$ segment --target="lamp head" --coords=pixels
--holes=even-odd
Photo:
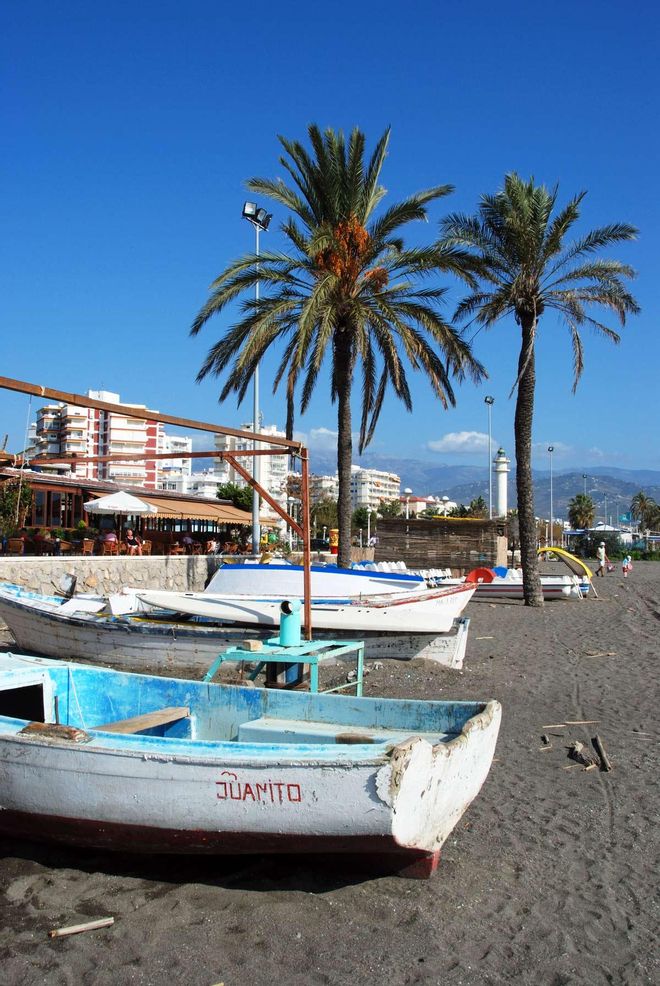
[[[268,229],[272,216],[263,207],[259,207],[256,203],[247,201],[243,205],[242,216],[260,230],[265,231]]]
[[[494,397],[493,397],[489,395],[484,398],[484,402],[488,405],[490,406],[494,404]]]
[[[549,447],[548,445],[548,451],[549,453],[553,453],[554,449],[554,446],[550,445]]]
[[[264,231],[268,229],[270,222],[272,218],[272,214],[268,214],[265,208],[258,208],[256,215],[256,222],[260,227]]]

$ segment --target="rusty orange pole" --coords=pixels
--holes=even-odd
[[[308,452],[307,448],[301,448],[300,456],[302,469],[301,484],[302,525],[303,533],[303,604],[305,635],[308,640],[312,640],[311,593],[311,541],[309,491],[309,467]]]

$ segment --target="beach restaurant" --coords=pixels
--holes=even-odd
[[[138,525],[145,536],[157,543],[163,534],[163,542],[170,535],[184,532],[201,536],[221,535],[229,537],[234,529],[252,525],[251,514],[234,506],[230,501],[205,499],[199,497],[137,487],[119,486],[113,483],[23,469],[0,467],[0,484],[8,480],[19,481],[32,490],[32,503],[25,519],[25,527],[74,529],[89,520],[84,504],[96,498],[122,490],[155,507],[158,512],[141,517]]]

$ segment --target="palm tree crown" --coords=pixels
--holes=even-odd
[[[496,194],[482,196],[477,216],[450,215],[442,222],[443,244],[472,252],[479,263],[479,285],[458,306],[455,318],[488,327],[511,314],[521,327],[522,343],[518,362],[516,414],[515,423],[518,505],[526,604],[543,604],[537,569],[531,460],[531,443],[535,381],[535,342],[539,319],[549,309],[557,312],[568,328],[573,343],[574,391],[584,366],[581,328],[588,325],[614,342],[619,342],[618,334],[588,313],[594,304],[614,312],[622,326],[628,314],[640,311],[636,302],[625,286],[624,280],[635,276],[632,268],[616,260],[595,258],[594,254],[608,245],[635,238],[637,231],[632,225],[616,223],[596,229],[568,244],[565,238],[578,219],[584,192],[574,197],[566,206],[555,213],[558,189],[549,189],[512,173],[505,176],[504,188]]]
[[[451,378],[480,378],[485,374],[458,330],[444,320],[439,312],[445,290],[432,280],[439,272],[451,271],[469,282],[474,261],[463,249],[445,244],[407,248],[399,235],[402,227],[414,220],[426,219],[426,204],[451,192],[447,184],[419,192],[373,217],[385,193],[380,177],[389,141],[389,130],[382,136],[369,160],[365,161],[365,136],[356,128],[346,142],[341,132],[321,131],[313,125],[308,129],[311,154],[299,143],[279,138],[286,153],[280,160],[292,182],[254,178],[247,183],[250,190],[273,199],[292,213],[282,226],[288,251],[249,255],[233,263],[212,283],[210,297],[195,319],[191,331],[195,335],[211,317],[221,312],[228,303],[259,284],[265,289],[262,298],[243,300],[242,316],[209,351],[197,378],[230,371],[219,397],[222,401],[233,391],[241,401],[265,352],[277,342],[281,350],[273,388],[286,381],[288,435],[292,432],[296,390],[300,383],[300,409],[307,409],[326,356],[330,360],[332,401],[338,404],[338,442],[340,565],[350,560],[351,387],[355,368],[360,365],[362,383],[359,446],[361,452],[372,438],[388,386],[410,411],[413,407],[406,367],[422,371],[444,407],[456,403]]]
[[[660,508],[656,501],[642,491],[640,491],[632,497],[631,504],[631,516],[636,520],[646,529],[650,529],[656,526],[660,521]]]
[[[593,525],[595,514],[595,507],[593,501],[590,496],[580,493],[570,500],[568,504],[568,519],[574,529],[590,529]]]

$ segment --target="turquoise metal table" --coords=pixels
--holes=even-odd
[[[265,640],[261,649],[254,651],[244,649],[239,646],[229,648],[217,657],[202,680],[207,682],[211,681],[223,663],[250,660],[258,661],[257,667],[247,676],[253,681],[267,664],[306,664],[310,666],[310,691],[318,694],[318,665],[320,660],[331,657],[336,658],[350,654],[356,654],[356,667],[357,673],[355,682],[349,682],[324,690],[324,694],[356,687],[356,696],[361,697],[363,693],[364,661],[364,641],[305,641],[295,646],[282,646],[279,637]]]

